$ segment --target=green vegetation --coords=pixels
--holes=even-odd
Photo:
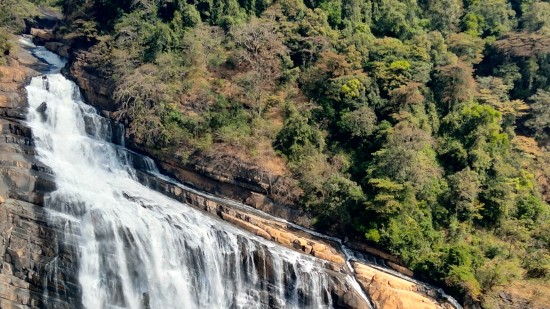
[[[318,229],[369,242],[401,257],[416,272],[446,286],[462,299],[491,306],[497,290],[516,281],[547,282],[550,278],[549,156],[540,149],[550,145],[550,3],[540,0],[363,0],[228,0],[148,1],[61,0],[67,22],[60,31],[77,46],[89,48],[92,69],[115,82],[119,117],[130,123],[130,133],[135,141],[160,153],[175,154],[184,160],[192,151],[226,148],[250,161],[281,157],[302,190],[301,205],[316,216]]]
[[[7,65],[7,57],[13,50],[16,45],[13,41],[12,35],[22,33],[25,29],[25,19],[31,19],[39,15],[39,7],[45,5],[52,6],[56,4],[54,1],[48,0],[0,0],[0,65]]]

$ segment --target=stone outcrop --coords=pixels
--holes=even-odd
[[[62,57],[66,58],[70,57],[70,48],[68,45],[58,42],[46,42],[44,45],[45,48],[57,54]]]
[[[44,43],[50,41],[54,39],[54,35],[52,30],[47,29],[43,29],[31,28],[30,33],[33,37],[35,42],[42,43]]]
[[[248,164],[235,156],[226,153],[212,154],[205,154],[198,152],[193,154],[185,164],[175,158],[165,157],[156,157],[156,162],[160,170],[186,184],[204,191],[227,197],[239,201],[269,214],[285,219],[302,226],[311,227],[312,223],[311,217],[301,208],[297,206],[297,196],[293,192],[295,186],[289,178],[282,175],[276,175],[253,164]],[[130,145],[137,151],[148,154],[154,158],[146,149],[137,145]]]
[[[75,308],[74,304],[78,304],[79,288],[76,282],[76,263],[73,263],[76,250],[67,246],[58,246],[58,234],[54,228],[48,226],[46,212],[43,208],[44,194],[55,189],[55,184],[50,170],[35,158],[32,133],[24,124],[26,109],[26,95],[24,86],[32,76],[38,75],[43,66],[25,50],[10,58],[7,66],[0,66],[0,126],[2,131],[0,138],[0,309],[19,308]]]
[[[396,277],[372,267],[360,263],[352,262],[358,281],[362,287],[371,298],[374,304],[378,308],[388,308],[401,309],[412,308],[425,309],[448,308],[453,308],[450,304],[438,302],[424,293],[435,293],[435,291],[429,291],[423,286],[411,281]]]
[[[111,112],[115,111],[117,107],[113,100],[114,83],[112,82],[107,73],[101,71],[91,65],[90,54],[82,51],[75,51],[70,56],[71,64],[65,73],[81,88],[83,97],[88,103],[101,110]]]

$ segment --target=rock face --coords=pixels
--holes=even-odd
[[[360,263],[354,262],[352,264],[355,270],[356,276],[360,284],[370,297],[377,308],[393,308],[397,309],[416,308],[420,309],[451,308],[453,307],[449,304],[437,302],[432,298],[426,295],[428,293],[432,295],[436,291],[431,291],[427,290],[422,286],[410,281],[396,277],[384,272]]]
[[[58,246],[58,233],[48,226],[46,213],[42,206],[44,201],[44,194],[56,189],[50,170],[35,158],[32,133],[24,124],[26,105],[26,97],[24,86],[30,77],[39,74],[35,69],[40,69],[42,65],[24,51],[9,59],[8,66],[0,66],[0,124],[2,131],[0,138],[0,309],[19,308],[75,308],[74,304],[78,304],[79,290],[75,277],[76,273],[74,260],[75,252],[73,248]]]
[[[54,39],[54,35],[52,31],[47,29],[43,29],[31,28],[30,30],[30,34],[35,38],[33,39],[39,43],[42,43],[47,42]]]
[[[71,77],[82,90],[82,94],[86,102],[102,110],[112,112],[116,110],[117,106],[113,102],[112,96],[113,98],[114,85],[107,76],[92,66],[89,53],[80,51],[76,51],[71,55],[71,65],[66,73]]]
[[[46,49],[47,49],[59,55],[59,56],[67,58],[70,57],[70,48],[69,46],[59,42],[46,42],[44,45]]]
[[[158,167],[165,173],[172,176],[181,182],[204,191],[213,193],[236,200],[277,217],[285,219],[302,226],[312,227],[312,219],[297,204],[297,195],[292,192],[295,186],[290,178],[280,175],[275,175],[252,164],[248,164],[235,156],[226,153],[212,154],[204,154],[197,152],[192,155],[185,165],[176,159],[167,157],[156,157]],[[136,150],[143,153],[148,153],[147,149],[130,144]]]

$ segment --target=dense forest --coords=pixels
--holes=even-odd
[[[302,192],[299,204],[315,216],[317,229],[367,242],[399,256],[413,271],[449,288],[457,296],[491,309],[502,286],[534,289],[547,285],[550,278],[550,157],[546,151],[550,146],[550,1],[540,0],[108,0],[69,0],[33,1],[0,0],[0,25],[11,32],[21,31],[23,18],[34,12],[36,5],[57,5],[68,21],[59,29],[66,39],[90,51],[99,76],[109,76],[116,84],[117,117],[129,123],[129,135],[159,153],[174,154],[183,161],[194,151],[231,151],[250,161],[270,162],[291,175]],[[9,52],[8,36],[0,36],[0,51]]]

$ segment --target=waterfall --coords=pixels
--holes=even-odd
[[[239,229],[225,222],[169,198],[140,184],[137,180],[136,169],[156,174],[156,168],[150,159],[124,149],[119,126],[97,114],[96,110],[82,101],[77,86],[57,72],[33,78],[27,88],[29,105],[28,124],[32,130],[39,159],[54,171],[57,190],[47,195],[45,200],[50,222],[59,232],[62,245],[76,247],[76,262],[82,302],[73,306],[88,308],[331,308],[337,307],[331,287],[331,278],[326,262],[291,250]],[[51,276],[55,281],[57,264],[58,260],[50,266]]]

